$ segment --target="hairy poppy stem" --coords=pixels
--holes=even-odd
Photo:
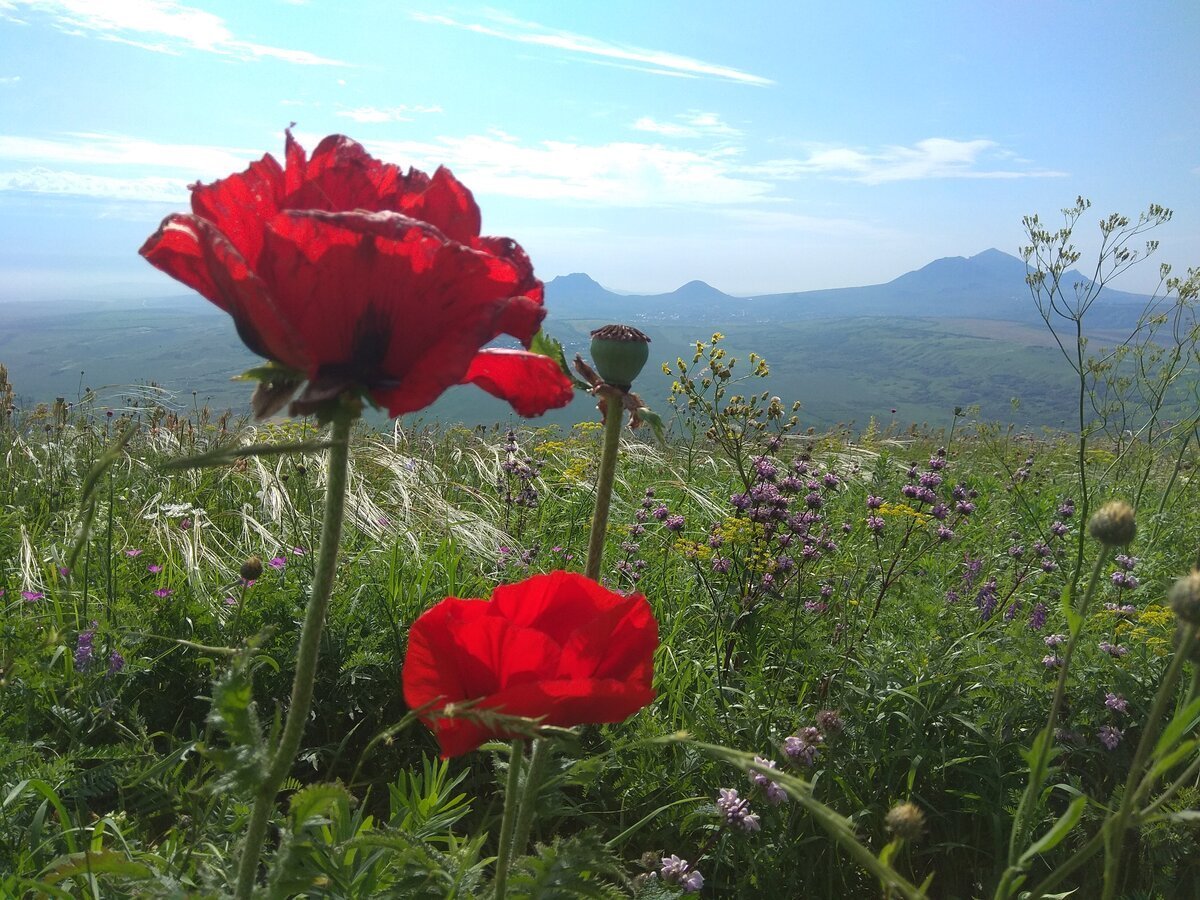
[[[497,855],[497,863],[494,881],[494,900],[502,900],[505,896],[508,871],[513,852],[513,837],[517,816],[517,808],[520,802],[519,791],[520,770],[522,766],[525,741],[522,737],[512,740],[508,775],[505,790],[505,799]]]
[[[601,388],[605,391],[606,406],[604,439],[597,482],[597,491],[589,539],[585,575],[594,580],[599,580],[603,555],[606,530],[613,487],[624,411],[621,401],[623,392],[616,389]]]
[[[332,420],[330,447],[327,459],[327,479],[325,504],[318,556],[310,597],[303,622],[289,707],[283,730],[256,794],[239,865],[236,898],[243,900],[251,898],[256,881],[260,855],[277,794],[290,770],[300,746],[311,705],[321,637],[332,591],[345,508],[345,499],[348,475],[349,435],[356,412],[348,406],[339,406]]]
[[[526,774],[525,785],[515,828],[512,846],[512,855],[522,854],[527,848],[537,807],[537,796],[549,762],[552,750],[550,741],[544,738],[534,738],[529,764]]]

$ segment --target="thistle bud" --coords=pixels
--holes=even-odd
[[[1103,544],[1111,547],[1128,545],[1136,535],[1136,526],[1134,510],[1129,504],[1121,500],[1112,500],[1101,507],[1089,518],[1088,531],[1091,536]]]
[[[923,834],[925,823],[925,816],[921,809],[911,802],[903,802],[893,807],[884,819],[887,827],[896,837],[906,841],[915,841]]]
[[[1179,619],[1192,625],[1200,624],[1200,570],[1193,570],[1189,575],[1179,578],[1168,592],[1168,601]]]
[[[650,338],[632,326],[614,324],[602,327],[591,332],[592,339],[590,351],[597,372],[606,384],[628,391],[648,359]]]
[[[263,564],[261,558],[255,555],[247,558],[240,568],[240,574],[242,579],[247,582],[256,580],[262,575],[263,569]]]

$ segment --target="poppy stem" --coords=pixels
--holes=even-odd
[[[322,633],[332,591],[345,508],[345,499],[348,475],[349,437],[356,411],[350,405],[339,405],[332,419],[330,446],[327,462],[327,486],[319,550],[310,597],[303,622],[290,701],[286,718],[275,752],[271,755],[257,792],[240,860],[235,897],[239,900],[249,900],[254,890],[262,848],[276,797],[291,768],[302,740],[311,705]]]
[[[549,740],[542,738],[534,738],[520,808],[517,818],[511,852],[514,856],[522,853],[527,849],[537,808],[537,795],[551,756],[552,748]]]
[[[522,766],[525,742],[521,737],[512,740],[508,776],[506,781],[504,806],[497,855],[497,862],[494,883],[494,900],[501,900],[505,897],[507,877],[513,850],[513,837],[517,816],[517,807],[520,802],[519,791],[520,771]]]
[[[619,389],[603,387],[606,402],[604,438],[597,484],[597,491],[589,539],[585,575],[595,581],[599,580],[603,555],[607,523],[614,481],[624,409],[622,404],[623,394]]]

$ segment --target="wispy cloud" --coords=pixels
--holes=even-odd
[[[177,55],[186,50],[195,50],[243,60],[273,59],[299,65],[326,65],[341,66],[349,64],[305,51],[261,44],[236,38],[224,19],[214,13],[166,0],[0,0],[0,13],[23,24],[32,24],[43,18],[59,30],[72,34],[129,44],[149,51]],[[25,14],[25,19],[12,16],[14,12]]]
[[[1061,177],[1067,173],[1024,167],[1019,159],[993,141],[981,139],[964,141],[942,138],[929,138],[917,142],[910,147],[894,145],[871,151],[848,147],[826,146],[814,148],[804,157],[771,160],[745,168],[747,173],[775,179],[792,179],[821,175],[873,184],[899,181],[948,178],[1009,179],[1035,177]]]
[[[636,130],[674,138],[733,137],[741,135],[741,131],[723,122],[717,113],[709,112],[690,112],[677,115],[668,121],[660,121],[648,116],[644,116],[636,120],[631,127]]]
[[[179,203],[184,202],[188,196],[187,179],[152,176],[124,178],[34,167],[17,171],[0,171],[0,191],[13,191],[110,199],[127,201]]]
[[[0,77],[0,86],[12,85],[21,81],[21,76],[17,75],[18,76],[6,76]]]
[[[52,139],[0,134],[0,159],[18,160],[43,165],[49,163],[97,166],[146,167],[184,171],[194,177],[212,178],[244,169],[250,159],[261,157],[262,151],[189,144],[167,144],[120,135],[83,132],[71,132]]]
[[[442,107],[435,105],[400,105],[395,107],[381,108],[370,106],[341,110],[336,113],[337,116],[351,119],[360,123],[411,122],[415,115],[438,113],[443,112]]]
[[[671,52],[615,43],[564,30],[556,29],[496,13],[486,16],[487,21],[465,21],[441,14],[414,12],[410,16],[423,23],[451,27],[515,42],[552,48],[583,56],[635,65],[640,70],[660,75],[679,75],[713,78],[732,82],[761,86],[773,84],[773,80],[734,68],[707,62]]]
[[[600,205],[633,208],[664,206],[706,206],[755,203],[772,200],[773,185],[768,181],[739,174],[735,151],[730,149],[702,152],[637,142],[613,142],[591,145],[562,141],[527,143],[501,132],[461,137],[440,137],[430,142],[367,142],[370,149],[382,158],[426,168],[445,163],[477,193],[549,200],[577,201]]]

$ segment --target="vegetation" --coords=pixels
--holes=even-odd
[[[268,851],[249,868],[265,897],[491,897],[499,868],[510,897],[665,897],[696,890],[715,896],[919,897],[1044,896],[1176,897],[1200,893],[1196,823],[1200,807],[1200,674],[1195,647],[1200,599],[1200,482],[1195,478],[1199,417],[1165,417],[1165,390],[1196,390],[1195,272],[1166,284],[1181,326],[1149,343],[1133,335],[1119,360],[1078,348],[1086,411],[1080,431],[1035,435],[954,412],[948,428],[813,429],[762,386],[770,368],[757,354],[737,361],[719,333],[667,364],[676,436],[664,444],[638,430],[622,436],[600,576],[612,588],[645,594],[659,623],[654,702],[622,724],[564,729],[507,721],[537,740],[527,762],[505,741],[447,761],[400,691],[409,624],[443,597],[481,597],[539,571],[584,570],[604,431],[598,420],[562,428],[354,430],[349,445],[345,522],[311,705],[295,760],[269,795]],[[0,896],[224,896],[237,881],[241,849],[266,772],[286,756],[278,749],[324,522],[326,432],[308,421],[256,425],[201,408],[174,412],[136,395],[112,410],[89,396],[0,418]]]

